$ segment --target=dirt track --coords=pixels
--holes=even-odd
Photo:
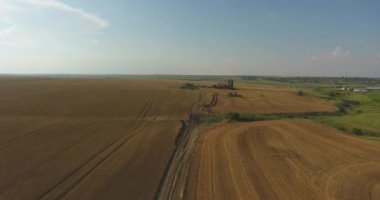
[[[343,135],[335,130],[314,122],[306,120],[280,120],[278,121],[270,121],[250,123],[231,123],[219,125],[204,132],[196,148],[190,175],[188,181],[184,199],[378,199],[380,190],[380,143]]]

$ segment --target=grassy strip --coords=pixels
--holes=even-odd
[[[204,114],[200,115],[200,117],[199,122],[202,123],[210,124],[213,123],[217,123],[225,121],[226,119],[224,114],[217,114],[211,115]]]
[[[224,121],[234,121],[245,122],[260,121],[275,120],[287,118],[298,118],[307,119],[320,116],[338,116],[343,115],[343,113],[336,111],[338,112],[311,112],[289,113],[264,113],[260,114],[246,113],[231,112],[227,113],[211,115],[207,115],[205,114],[200,117],[200,122],[203,123],[216,123]]]
[[[263,121],[285,119],[312,119],[326,124],[322,119],[329,117],[343,117],[347,112],[340,110],[335,112],[311,112],[289,113],[264,113],[260,114],[246,113],[231,112],[229,113],[210,115],[202,115],[199,122],[208,124],[213,123],[217,123],[225,121],[230,122],[246,122]],[[326,123],[329,125],[344,132],[355,135],[359,136],[374,137],[380,137],[380,132],[366,130],[359,128],[355,127],[351,128],[347,128],[339,124],[334,124]]]
[[[260,114],[244,113],[240,113],[232,112],[230,113],[226,113],[225,115],[225,119],[229,121],[239,121],[243,122],[258,121],[274,120],[283,119],[295,118],[302,119],[307,119],[320,116],[327,116],[325,115],[332,116],[339,116],[344,114],[340,112],[309,112],[289,113],[264,113]]]

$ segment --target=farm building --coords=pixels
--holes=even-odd
[[[374,91],[372,92],[376,91],[380,91],[380,87],[367,87],[363,88],[354,88],[353,91],[356,92],[363,92]]]
[[[222,89],[234,89],[234,81],[230,79],[228,79],[227,83],[218,83],[212,86],[213,88]]]

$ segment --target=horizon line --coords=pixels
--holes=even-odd
[[[1,73],[0,71],[0,77],[3,76],[20,76],[18,77],[27,76],[211,76],[215,77],[219,76],[230,77],[273,77],[296,78],[361,78],[376,79],[380,79],[380,77],[360,76],[324,76],[304,75],[246,75],[232,74],[234,75],[228,74],[168,74],[154,73],[148,74],[150,73],[143,74],[145,73],[138,74],[130,73],[132,74],[124,73]]]

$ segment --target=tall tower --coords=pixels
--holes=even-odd
[[[228,79],[228,87],[229,89],[233,89],[233,83],[234,85],[233,80],[229,79]]]

